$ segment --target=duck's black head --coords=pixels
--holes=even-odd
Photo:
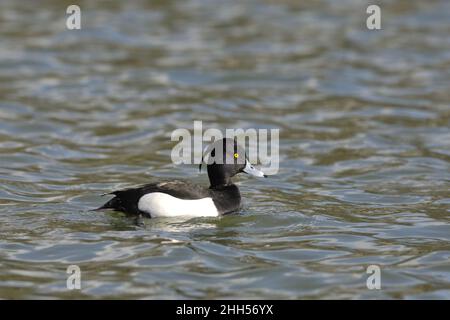
[[[205,154],[204,154],[207,165],[207,170],[210,183],[212,188],[231,184],[231,178],[237,174],[242,172],[259,177],[266,177],[266,175],[261,171],[255,168],[248,160],[244,149],[238,145],[236,139],[224,138],[226,139],[217,140],[207,148]]]

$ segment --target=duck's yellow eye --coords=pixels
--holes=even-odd
[[[236,158],[236,160],[239,156],[239,154],[238,153],[234,153],[234,158]]]

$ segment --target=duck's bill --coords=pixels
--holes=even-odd
[[[248,173],[246,174],[252,175],[258,177],[267,177],[262,171],[257,169],[248,161],[246,161],[246,165],[244,169],[243,168],[243,172]]]

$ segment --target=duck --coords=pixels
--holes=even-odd
[[[239,211],[241,207],[241,197],[239,189],[230,179],[238,174],[243,173],[258,177],[268,177],[262,171],[254,167],[250,162],[244,150],[237,142],[236,138],[225,138],[214,141],[204,152],[199,167],[200,172],[207,156],[206,165],[210,186],[204,187],[187,181],[175,180],[152,183],[133,188],[114,191],[106,194],[115,196],[96,210],[110,209],[122,212],[129,216],[152,218],[185,216],[190,217],[216,217]]]

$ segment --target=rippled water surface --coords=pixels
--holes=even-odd
[[[450,189],[450,1],[382,1],[382,31],[368,31],[365,26],[367,2],[363,1],[162,1],[82,2],[82,31],[65,30],[65,11],[70,1],[15,1],[0,1],[0,298],[322,298],[429,298],[450,299]],[[150,219],[140,227],[118,213],[88,211],[106,201],[100,195],[111,190],[169,178],[187,179],[207,186],[207,176],[192,165],[175,166],[170,160],[170,133],[177,128],[192,129],[194,120],[202,120],[205,128],[280,128],[280,173],[265,180],[236,178],[245,201],[241,213],[220,218],[201,218],[186,220]],[[73,263],[82,268],[82,291],[66,290],[66,268]],[[377,264],[381,269],[381,290],[366,289],[366,267]]]

